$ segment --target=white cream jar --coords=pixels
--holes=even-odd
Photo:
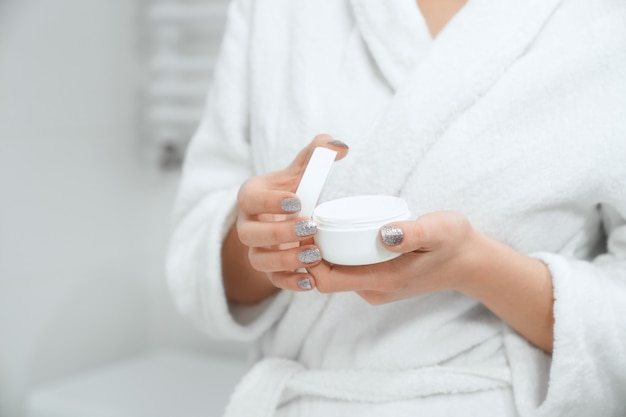
[[[320,147],[315,149],[306,168],[296,193],[300,197],[302,204],[301,216],[310,216],[317,225],[317,232],[314,238],[316,245],[320,250],[323,259],[331,263],[341,265],[364,265],[388,261],[400,255],[385,248],[379,236],[380,227],[391,222],[411,219],[411,214],[405,201],[397,197],[381,195],[368,195],[354,196],[328,201],[317,206],[317,202],[325,181],[331,169],[337,153],[329,149]]]
[[[406,202],[402,199],[397,197],[380,195],[363,195],[338,199],[322,203],[314,209],[312,219],[317,223],[317,232],[314,238],[323,258],[330,263],[342,265],[364,265],[388,261],[400,255],[385,248],[379,236],[379,228],[391,222],[410,219],[410,213]]]

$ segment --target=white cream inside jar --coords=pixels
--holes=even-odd
[[[320,250],[323,258],[330,263],[342,265],[364,265],[388,261],[400,255],[387,249],[383,244],[379,236],[380,227],[391,222],[407,220],[412,216],[405,201],[398,197],[379,195],[361,195],[332,200],[321,204],[314,209],[312,219],[317,223],[317,232],[314,238],[316,244]]]

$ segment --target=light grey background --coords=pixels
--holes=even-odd
[[[152,145],[139,135],[138,113],[141,109],[141,43],[137,40],[139,2],[124,0],[0,0],[0,395],[0,417],[23,417],[27,397],[36,388],[125,359],[163,349],[243,357],[244,346],[210,342],[177,314],[167,291],[163,269],[165,250],[170,230],[170,213],[179,177],[178,170],[163,172],[145,150]]]

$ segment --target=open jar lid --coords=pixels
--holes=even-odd
[[[298,186],[296,193],[301,202],[301,207],[300,216],[311,217],[316,206],[326,180],[329,174],[336,157],[337,152],[327,148],[317,147],[312,154]]]

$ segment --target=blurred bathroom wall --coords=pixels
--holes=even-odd
[[[169,348],[220,354],[243,354],[246,347],[209,341],[176,313],[167,291],[163,269],[163,259],[170,228],[170,212],[179,177],[178,170],[162,171],[145,150],[149,144],[139,134],[141,67],[137,30],[137,0],[0,0],[0,417],[19,417],[23,413],[25,396],[34,386],[152,349]]]

